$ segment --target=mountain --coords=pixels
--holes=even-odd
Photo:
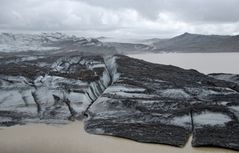
[[[118,53],[125,54],[135,53],[164,52],[201,52],[205,53],[210,52],[239,52],[239,35],[235,36],[206,35],[195,34],[185,33],[170,39],[161,39],[157,38],[147,39],[125,39],[125,40],[108,37],[89,38],[79,37],[72,35],[68,35],[57,32],[53,33],[26,34],[0,33],[0,51],[1,55],[6,53],[27,52],[35,52],[34,54],[48,53],[53,53],[57,52],[62,53],[81,52],[95,54],[114,54]]]
[[[236,83],[239,84],[239,74],[233,74],[219,73],[213,73],[208,75],[210,75],[210,76],[216,79],[223,80]]]
[[[156,50],[158,49],[153,46],[145,44],[137,43],[131,43],[115,42],[106,42],[103,44],[107,45],[105,46],[114,47],[118,52],[123,54],[132,53],[143,53],[152,52],[156,52]]]
[[[13,52],[42,51],[40,52],[48,51],[52,51],[67,52],[71,51],[90,52],[104,52],[108,53],[108,51],[111,52],[115,53],[115,49],[104,46],[104,44],[97,39],[91,38],[77,37],[73,35],[71,36],[62,33],[56,32],[55,33],[51,33],[31,34],[23,34],[1,33],[0,36],[0,52]]]
[[[150,44],[146,42],[143,42],[147,40],[135,39],[126,39],[128,38],[123,39],[110,37],[98,37],[97,39],[104,43],[106,46],[115,48],[116,49],[118,53],[124,54],[133,53],[138,53],[153,52],[156,48]]]
[[[160,50],[171,52],[221,52],[239,52],[239,36],[230,36],[210,35],[205,35],[195,34],[185,33],[183,34],[170,39],[165,40],[161,40],[157,42],[154,42],[153,45]]]
[[[104,42],[104,44],[110,47],[114,47],[119,53],[132,53],[163,52],[189,52],[187,53],[194,52],[199,52],[203,53],[214,52],[239,52],[239,35],[234,36],[212,35],[204,35],[198,34],[184,33],[184,34],[168,39],[161,39],[157,38],[147,39],[140,39],[132,41],[120,40],[119,41],[105,37],[100,37],[99,39]]]

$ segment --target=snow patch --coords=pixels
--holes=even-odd
[[[200,114],[194,114],[193,116],[193,120],[194,124],[198,125],[199,126],[207,126],[205,125],[214,126],[224,126],[225,124],[226,123],[232,120],[229,116],[221,113],[217,113],[205,111]]]
[[[115,56],[111,57],[107,57],[104,59],[105,61],[106,66],[109,71],[110,75],[111,75],[112,81],[113,82],[117,81],[119,79],[120,75],[117,71],[117,65],[116,63],[117,57]]]
[[[179,116],[175,117],[171,120],[170,121],[171,124],[184,127],[187,126],[191,126],[191,119],[190,115],[185,115],[183,116]]]
[[[96,128],[95,130],[94,128],[94,133],[97,134],[104,134],[105,132],[105,130],[101,128]]]
[[[161,96],[172,98],[179,99],[187,99],[191,97],[191,96],[184,91],[185,90],[179,89],[168,89],[164,91],[161,93]]]
[[[104,91],[106,92],[111,93],[114,92],[112,93],[117,92],[143,92],[146,90],[143,88],[137,88],[122,86],[111,86]]]
[[[49,33],[35,34],[22,34],[2,33],[0,35],[0,51],[3,52],[10,52],[31,51],[52,51],[62,48],[62,44],[70,42],[73,43],[69,45],[71,45],[90,46],[101,46],[104,44],[102,43],[96,39],[89,39],[73,36],[67,35],[57,32],[53,33]]]

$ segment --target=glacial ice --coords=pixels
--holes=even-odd
[[[204,126],[208,125],[213,126],[224,126],[225,124],[226,123],[232,120],[229,116],[221,113],[217,113],[205,111],[200,114],[194,114],[193,117],[193,123],[199,126]]]

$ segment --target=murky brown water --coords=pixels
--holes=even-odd
[[[145,61],[162,64],[173,65],[181,67],[187,69],[195,69],[203,73],[232,73],[239,74],[239,70],[237,67],[239,64],[239,53],[170,53],[158,54],[149,53],[145,54],[133,54],[128,56],[132,57],[145,60]]]
[[[235,151],[217,148],[192,148],[189,142],[184,148],[178,148],[165,145],[153,144],[140,143],[133,141],[125,139],[106,136],[91,135],[86,133],[83,128],[83,123],[79,122],[75,122],[68,125],[53,126],[41,124],[35,125],[16,126],[8,128],[0,129],[0,153],[239,153]]]

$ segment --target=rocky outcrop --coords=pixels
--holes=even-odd
[[[239,87],[236,76],[217,74],[205,75],[194,70],[186,70],[174,66],[149,63],[142,60],[135,59],[120,55],[109,57],[81,55],[78,53],[74,55],[56,54],[49,56],[38,55],[26,56],[15,56],[0,58],[0,126],[8,126],[17,124],[34,123],[66,123],[70,120],[76,119],[81,120],[85,115],[85,130],[90,133],[117,136],[132,139],[140,142],[157,143],[167,144],[182,147],[187,141],[190,135],[193,135],[192,146],[216,146],[229,148],[239,150]]]
[[[238,86],[237,84],[215,79],[200,73],[194,70],[186,70],[176,67],[168,65],[153,64],[140,60],[129,58],[125,56],[115,56],[112,61],[112,57],[108,62],[113,76],[116,76],[113,82],[93,104],[90,108],[87,113],[89,117],[85,122],[85,130],[90,133],[112,135],[131,139],[142,142],[163,143],[178,146],[183,146],[187,141],[190,134],[193,133],[193,146],[199,146],[210,145],[238,149],[239,135],[238,111],[239,101]]]

